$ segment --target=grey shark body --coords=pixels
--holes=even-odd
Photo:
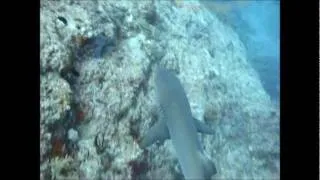
[[[216,169],[214,163],[205,155],[197,134],[199,132],[210,134],[214,132],[201,122],[193,118],[188,100],[184,90],[178,78],[171,72],[163,68],[159,67],[156,70],[155,80],[158,104],[159,106],[159,120],[154,124],[140,142],[140,147],[145,148],[157,141],[163,142],[165,140],[170,138],[176,153],[178,161],[185,179],[209,179],[212,175],[216,173]]]

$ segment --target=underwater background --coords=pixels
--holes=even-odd
[[[218,10],[216,14],[226,23],[233,27],[234,30],[238,33],[239,37],[246,47],[248,60],[258,73],[264,88],[273,100],[278,103],[279,99],[280,85],[279,77],[280,61],[280,0],[254,1],[230,1],[226,0],[220,1],[210,1],[199,1],[205,4],[212,2],[220,3],[225,7],[226,11],[220,11]]]
[[[40,179],[93,179],[184,179],[170,139],[163,143],[155,144],[146,149],[141,149],[137,142],[158,119],[157,100],[155,96],[154,71],[157,64],[172,70],[181,81],[191,106],[192,115],[214,130],[214,135],[199,134],[200,142],[205,152],[215,164],[218,172],[210,179],[280,179],[279,99],[280,85],[279,79],[280,51],[280,18],[279,1],[272,0],[260,1],[148,0],[135,1],[71,0],[52,1],[41,0],[40,15]]]

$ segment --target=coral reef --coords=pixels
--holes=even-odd
[[[161,65],[175,71],[184,87],[191,105],[192,113],[196,118],[209,124],[217,132],[212,136],[201,135],[205,151],[216,163],[218,173],[215,178],[233,179],[238,178],[279,178],[279,134],[278,130],[279,113],[264,90],[255,71],[247,61],[245,48],[237,35],[230,27],[226,26],[213,14],[208,11],[197,1],[192,1],[192,6],[199,7],[191,9],[187,6],[175,6],[173,1],[71,1],[41,1],[40,20],[41,27],[40,42],[41,93],[40,100],[41,105],[40,132],[41,163],[40,167],[41,175],[44,179],[62,178],[89,179],[179,179],[183,179],[170,140],[154,145],[146,150],[140,149],[136,141],[156,120],[153,72],[155,65]]]

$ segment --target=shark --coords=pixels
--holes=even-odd
[[[163,143],[165,140],[170,139],[175,150],[178,161],[185,179],[210,179],[213,175],[217,173],[216,167],[212,160],[206,155],[198,137],[198,132],[208,134],[212,134],[215,132],[205,124],[192,116],[190,105],[182,84],[173,72],[163,67],[157,66],[155,70],[155,78],[154,78],[156,90],[156,99],[158,107],[158,121],[139,139],[138,143],[141,148],[144,149],[157,142]]]

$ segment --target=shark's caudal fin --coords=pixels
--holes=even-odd
[[[217,172],[215,165],[211,159],[209,158],[208,157],[208,156],[203,153],[205,152],[199,152],[199,153],[202,163],[203,166],[205,179],[210,179],[211,177],[212,176],[216,174]]]

